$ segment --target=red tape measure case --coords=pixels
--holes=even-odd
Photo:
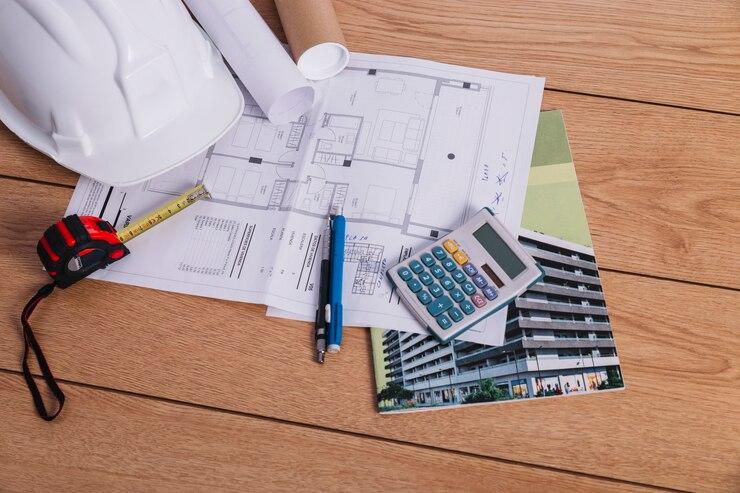
[[[119,239],[114,228],[105,220],[92,216],[69,215],[48,228],[38,243],[37,250],[39,257],[47,272],[54,281],[55,285],[61,288],[65,288],[86,277],[95,271],[105,267],[131,253]]]

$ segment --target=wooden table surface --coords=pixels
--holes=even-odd
[[[239,490],[577,490],[740,490],[740,293],[740,5],[737,0],[613,1],[335,0],[350,50],[411,56],[481,68],[547,76],[544,109],[563,108],[628,390],[608,394],[391,416],[377,415],[368,331],[348,329],[344,351],[325,368],[311,362],[312,325],[265,318],[264,307],[154,291],[94,281],[84,282],[48,299],[34,318],[40,340],[69,400],[61,418],[50,424],[37,419],[19,370],[21,341],[18,318],[22,305],[45,279],[34,250],[40,233],[64,213],[77,177],[26,146],[0,125],[0,269],[3,279],[0,307],[5,332],[0,342],[0,491],[104,491],[208,489]],[[257,6],[279,33],[273,1],[258,0]],[[143,313],[133,309],[140,301],[156,297],[161,309]],[[111,310],[133,312],[126,322],[98,316]]]

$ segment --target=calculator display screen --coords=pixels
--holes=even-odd
[[[488,253],[501,267],[504,271],[511,279],[515,278],[526,269],[525,265],[498,234],[490,224],[485,224],[473,233],[474,237]]]

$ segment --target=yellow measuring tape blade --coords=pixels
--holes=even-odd
[[[210,195],[203,185],[200,184],[143,217],[134,221],[123,229],[117,232],[117,236],[120,241],[124,243],[134,238],[176,214],[203,198],[210,198]]]

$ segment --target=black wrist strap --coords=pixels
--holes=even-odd
[[[21,314],[21,320],[25,345],[22,363],[22,371],[28,388],[33,398],[36,410],[40,417],[47,421],[51,421],[58,416],[62,409],[65,401],[64,394],[57,384],[31,328],[29,319],[39,302],[50,295],[54,291],[55,284],[51,283],[42,287],[27,303]],[[56,399],[57,403],[57,408],[53,415],[49,413],[44,404],[41,394],[28,366],[29,349],[33,350],[44,380]]]

